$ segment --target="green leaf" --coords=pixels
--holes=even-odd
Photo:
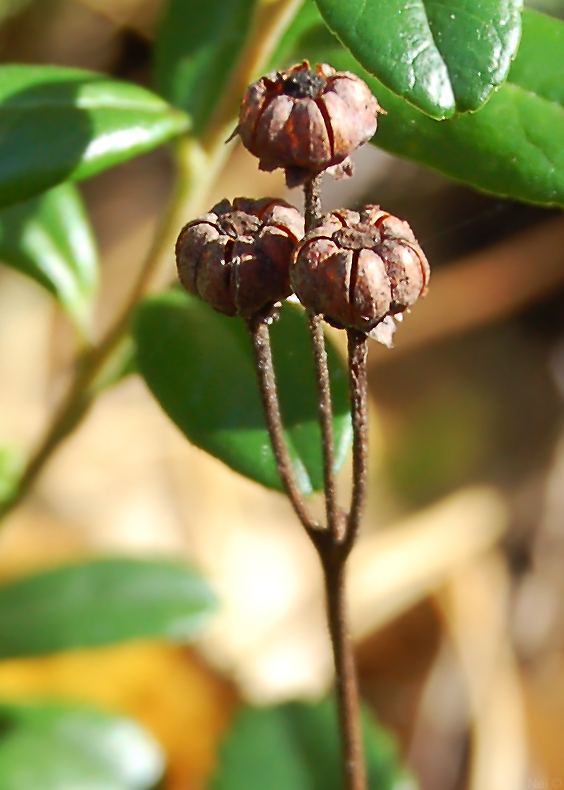
[[[52,66],[7,65],[0,68],[0,207],[26,200],[64,181],[82,179],[152,149],[187,129],[187,117],[154,94],[134,84],[116,81],[100,74],[74,69]]]
[[[162,777],[164,767],[161,749],[153,739],[131,720],[77,705],[47,704],[20,705],[0,704],[0,786],[2,790],[95,790],[151,790]]]
[[[235,470],[268,487],[282,491],[266,427],[258,389],[250,339],[242,320],[221,315],[202,301],[179,290],[172,290],[147,300],[140,306],[134,328],[138,368],[162,407],[192,443],[219,458]],[[300,483],[305,492],[322,489],[323,480],[315,382],[309,335],[302,309],[286,303],[282,308],[280,320],[271,327],[272,344],[286,435]],[[344,462],[351,438],[347,373],[335,350],[329,343],[328,352],[331,371],[335,419],[334,423],[337,468]]]
[[[188,112],[192,118],[196,132],[201,132],[204,128],[225,91],[231,73],[238,61],[249,34],[257,0],[170,0],[167,11],[161,23],[154,50],[156,86],[160,93],[174,105]]]
[[[80,194],[72,184],[62,184],[39,197],[0,211],[0,259],[3,263],[24,273],[49,290],[79,325],[84,328],[89,324],[92,302],[96,290],[98,261],[96,246]]]
[[[239,712],[220,749],[219,766],[211,784],[212,790],[325,790],[342,790],[339,736],[334,701],[327,699],[317,704],[290,703],[276,707],[259,709],[247,708]],[[400,764],[395,746],[390,736],[376,724],[368,710],[364,708],[362,718],[369,790],[414,790],[415,785]]]
[[[393,92],[434,118],[449,118],[455,111],[464,112],[479,108],[495,88],[505,80],[519,44],[521,29],[520,12],[523,0],[417,0],[409,3],[398,0],[315,0],[327,24],[368,72],[374,75]]]
[[[71,649],[101,646],[128,640],[159,638],[185,642],[192,639],[215,608],[215,600],[205,580],[190,567],[176,562],[124,559],[99,559],[46,571],[0,585],[0,659],[42,654]]]
[[[450,177],[492,194],[548,206],[564,206],[564,70],[564,22],[526,10],[523,14],[523,34],[521,46],[508,79],[481,110],[440,122],[435,121],[393,94],[374,78],[367,74],[329,32],[320,18],[295,40],[290,52],[296,61],[307,53],[313,60],[330,62],[335,68],[353,71],[366,80],[388,114],[380,119],[378,131],[372,142],[390,152],[431,167]]]

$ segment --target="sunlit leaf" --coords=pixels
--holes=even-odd
[[[315,0],[327,24],[368,72],[374,75],[388,88],[434,118],[450,117],[455,111],[477,110],[493,91],[507,76],[511,61],[518,48],[521,31],[520,12],[523,0],[417,0],[409,3],[398,0]]]
[[[128,160],[159,145],[187,129],[187,116],[147,90],[131,83],[120,82],[101,74],[57,66],[5,65],[0,68],[0,207],[26,200],[64,181],[86,178],[104,169]]]
[[[49,290],[80,326],[85,326],[89,322],[93,298],[96,290],[98,261],[96,246],[80,195],[72,184],[61,184],[43,195],[0,211],[0,261],[24,273]]]
[[[309,13],[310,26],[293,39],[290,30],[287,35],[284,56],[285,61],[309,57],[314,61],[331,63],[334,67],[353,71],[368,82],[387,114],[381,117],[373,142],[387,151],[429,166],[455,179],[487,192],[533,203],[564,206],[564,74],[561,65],[564,61],[564,22],[529,11],[523,12],[523,34],[520,49],[507,80],[480,110],[440,122],[432,119],[390,91],[366,72],[329,32],[319,16],[315,22],[310,3],[301,14]]]
[[[163,755],[157,743],[135,723],[124,718],[76,705],[34,704],[25,705],[1,704],[0,709],[0,787],[4,790],[98,790],[151,790],[163,776]]]

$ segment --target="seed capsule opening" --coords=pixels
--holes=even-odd
[[[310,70],[303,70],[292,74],[284,80],[282,92],[286,95],[295,98],[309,98],[314,99],[318,97],[326,84],[326,80],[321,76]]]

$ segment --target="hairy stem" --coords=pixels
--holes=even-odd
[[[352,645],[347,626],[345,598],[345,568],[346,556],[341,551],[320,557],[323,567],[329,628],[334,656],[337,703],[342,745],[344,784],[345,790],[366,790],[366,775],[362,744],[362,737],[359,710],[359,698],[357,676]]]
[[[344,546],[347,553],[351,550],[357,537],[363,515],[366,497],[368,462],[368,416],[367,393],[367,363],[368,340],[365,334],[353,329],[347,330],[350,385],[350,393],[353,433],[352,484],[352,493]]]
[[[322,208],[320,192],[322,177],[323,176],[319,175],[306,181],[304,185],[304,199],[305,231],[306,233],[318,226],[322,216]]]
[[[336,499],[335,459],[332,408],[330,382],[325,341],[321,316],[312,313],[308,315],[318,394],[319,421],[321,430],[324,477],[324,491],[326,510],[327,527],[333,536],[338,537],[342,531],[343,521]],[[308,180],[304,185],[305,228],[307,233],[319,224],[322,214],[322,208],[320,194],[321,174]]]
[[[319,527],[311,518],[307,510],[304,499],[296,479],[294,468],[289,454],[284,434],[279,404],[271,349],[269,328],[266,320],[260,317],[256,317],[246,321],[251,336],[259,386],[265,417],[279,476],[289,499],[298,518],[308,533],[313,537],[319,532]]]
[[[366,790],[366,776],[362,745],[359,706],[358,684],[352,646],[346,623],[345,588],[345,573],[346,561],[358,529],[358,522],[361,516],[363,499],[359,492],[365,491],[365,474],[361,482],[363,466],[358,461],[361,455],[357,448],[353,457],[353,491],[357,491],[350,514],[346,520],[338,505],[334,467],[334,448],[333,419],[328,364],[321,316],[310,314],[309,323],[318,391],[319,414],[322,442],[327,530],[318,533],[315,543],[323,569],[328,622],[334,657],[336,694],[342,746],[344,786],[345,790]],[[320,175],[305,183],[304,188],[306,233],[319,225],[322,215],[320,192]],[[359,376],[355,366],[355,372],[351,371],[351,400],[353,416],[360,411],[359,404],[365,404],[367,398],[357,389],[366,384],[366,377]],[[358,430],[354,437],[366,441],[366,431]],[[358,362],[355,355],[354,364]]]
[[[341,539],[343,535],[344,521],[337,502],[333,421],[330,381],[322,319],[320,315],[310,314],[309,322],[318,393],[318,405],[322,442],[324,482],[324,490],[327,526],[332,535],[337,539]]]

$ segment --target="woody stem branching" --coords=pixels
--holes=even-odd
[[[314,541],[323,568],[328,622],[334,657],[336,694],[342,746],[344,786],[345,790],[366,790],[366,778],[359,710],[358,684],[352,645],[347,626],[345,595],[345,577],[346,561],[356,536],[362,515],[366,482],[367,433],[366,428],[366,345],[356,333],[349,336],[350,395],[353,418],[353,492],[350,515],[346,518],[337,504],[333,423],[329,371],[321,316],[310,313],[309,322],[318,391],[319,413],[322,441],[327,529],[314,535]],[[305,233],[319,225],[322,216],[319,175],[305,183]]]

